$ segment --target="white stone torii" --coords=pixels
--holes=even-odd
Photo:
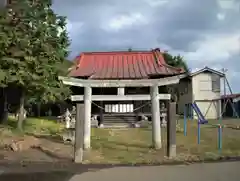
[[[178,84],[180,79],[186,76],[185,74],[183,75],[179,75],[166,78],[156,79],[131,80],[109,80],[105,81],[101,80],[90,80],[80,79],[68,77],[58,77],[64,84],[73,86],[84,87],[84,96],[72,97],[72,101],[84,101],[84,120],[83,124],[78,123],[80,120],[79,110],[77,110],[76,131],[75,147],[76,145],[75,156],[78,155],[78,158],[75,157],[75,161],[77,162],[83,158],[79,158],[82,152],[82,148],[80,144],[81,141],[78,141],[80,135],[84,136],[82,140],[84,149],[89,149],[91,146],[91,101],[94,100],[128,100],[151,100],[152,122],[152,141],[154,149],[160,149],[162,146],[161,137],[160,112],[159,99],[164,98],[169,100],[171,95],[165,94],[163,95],[159,93],[158,87],[166,85]],[[108,95],[92,95],[92,87],[115,87],[119,88],[130,87],[150,87],[150,95],[120,95],[116,96]],[[81,131],[81,127],[84,127],[84,130]]]
[[[165,97],[165,100],[170,100],[171,96],[168,94],[164,94],[161,96],[159,96],[158,91],[158,86],[152,86],[150,90],[151,98],[152,125],[153,129],[152,134],[152,139],[154,148],[159,149],[162,147],[161,142],[161,132],[160,111],[159,98],[164,97]],[[84,87],[84,111],[85,109],[84,118],[84,149],[89,149],[91,146],[90,140],[91,136],[91,107],[92,95],[92,91],[91,87]],[[106,97],[111,97],[111,95],[103,95],[98,97],[102,97],[102,100],[110,100],[115,101],[117,96],[115,96],[115,99],[110,99]],[[134,97],[128,96],[132,98],[131,100],[139,100],[137,96],[139,95],[132,96]],[[76,100],[78,101],[82,100],[81,98],[80,100]],[[141,100],[144,100],[143,97]]]

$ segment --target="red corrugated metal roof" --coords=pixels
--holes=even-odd
[[[179,74],[185,72],[181,69],[177,68],[167,65],[159,49],[151,51],[137,51],[115,52],[91,52],[83,53],[75,59],[75,65],[70,72],[70,76],[75,77],[85,77],[91,79],[144,79],[149,78],[153,76],[161,76],[174,75]]]

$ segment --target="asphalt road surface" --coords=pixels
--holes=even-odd
[[[0,166],[0,181],[6,181],[4,180],[13,181],[28,181],[32,180],[39,181],[80,181],[84,180],[91,181],[124,181],[122,180],[131,181],[184,181],[188,180],[195,181],[203,181],[201,180],[210,181],[240,181],[240,162],[225,162],[223,163],[207,163],[187,165],[167,166],[147,166],[125,167],[116,167],[112,166],[101,168],[93,167],[95,168],[88,168],[80,166],[72,168],[65,169],[49,169],[47,168],[43,169],[42,167],[36,168],[31,167],[19,169],[4,168]]]

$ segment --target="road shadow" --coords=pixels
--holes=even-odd
[[[67,162],[45,163],[29,163],[25,165],[17,165],[10,163],[5,164],[4,169],[1,169],[2,165],[0,163],[0,181],[70,181],[75,175],[79,175],[88,172],[96,172],[102,169],[108,169],[116,167],[133,167],[150,166],[169,165],[167,166],[173,165],[171,166],[178,165],[188,165],[193,163],[189,163],[178,161],[165,163],[147,164],[118,164],[114,165],[108,164],[78,164]],[[226,157],[221,159],[215,160],[210,160],[195,162],[194,163],[214,163],[231,162],[240,161],[240,157]]]
[[[86,165],[82,164],[68,163],[64,162],[64,164],[59,163],[55,163],[55,167],[53,163],[31,163],[28,165],[22,166],[18,166],[10,164],[8,169],[9,171],[0,172],[0,181],[70,181],[73,176],[76,175],[82,174],[86,172],[95,172],[104,169],[112,168],[114,166],[112,165]]]
[[[64,171],[53,171],[51,172],[43,172],[25,173],[9,173],[0,175],[0,181],[36,181],[68,181],[76,174]]]

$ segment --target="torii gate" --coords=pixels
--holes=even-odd
[[[160,111],[159,100],[169,100],[167,107],[168,111],[167,116],[168,121],[167,122],[168,138],[167,136],[168,150],[168,156],[173,157],[176,155],[176,102],[170,102],[171,94],[159,94],[158,87],[167,85],[178,84],[180,79],[187,75],[183,74],[166,78],[154,79],[130,80],[90,80],[67,77],[60,76],[59,79],[66,85],[84,87],[84,95],[71,96],[71,101],[84,101],[84,109],[81,109],[83,105],[78,102],[77,103],[76,125],[75,128],[76,132],[75,135],[75,148],[74,161],[80,163],[82,162],[83,156],[83,149],[89,149],[91,144],[90,140],[91,132],[91,101],[101,101],[132,100],[151,100],[152,124],[152,144],[155,149],[159,149],[162,147],[161,136],[160,115]],[[150,87],[150,95],[97,95],[92,95],[92,88],[96,87],[104,87],[102,88],[111,87],[121,88],[130,87]]]

